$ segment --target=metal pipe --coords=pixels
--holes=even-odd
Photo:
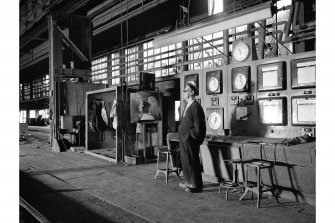
[[[295,27],[297,23],[299,10],[300,6],[300,1],[298,1],[295,3],[294,10],[293,22],[292,26],[294,30],[294,26]]]
[[[223,33],[223,44],[224,42],[223,50],[223,54],[227,56],[225,57],[228,59],[224,60],[224,64],[227,65],[230,63],[229,52],[229,34],[228,30],[224,30]]]
[[[284,27],[285,36],[285,40],[289,37],[289,33],[292,21],[293,15],[293,13],[295,9],[294,5],[291,6],[293,7],[291,7],[288,20]]]
[[[259,31],[260,36],[262,40],[265,40],[266,32],[265,28],[264,28],[266,25],[266,20],[261,20],[260,23],[262,25]],[[257,44],[259,45],[258,58],[259,59],[264,59],[264,50],[265,42],[263,41],[261,41]]]

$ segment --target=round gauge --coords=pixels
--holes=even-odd
[[[247,44],[243,42],[240,42],[236,44],[233,50],[233,55],[234,59],[240,62],[244,61],[248,58],[250,53],[250,49],[248,45]]]
[[[214,112],[210,114],[208,118],[208,123],[211,129],[215,129],[213,130],[219,129],[220,125],[221,127],[222,122],[222,118],[219,113],[215,112]]]
[[[245,88],[247,81],[247,79],[245,75],[240,73],[235,76],[234,85],[236,89],[241,90]]]
[[[208,83],[209,90],[212,92],[215,92],[219,87],[219,82],[217,78],[215,77],[211,77]]]

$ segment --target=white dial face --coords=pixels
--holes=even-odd
[[[208,123],[211,129],[215,129],[213,130],[219,129],[220,125],[221,127],[222,122],[222,118],[219,113],[215,112],[214,112],[210,114],[208,118]]]
[[[246,60],[248,58],[250,51],[249,47],[246,43],[242,42],[239,42],[235,47],[233,50],[233,56],[236,60],[241,62],[242,61]]]
[[[219,86],[219,82],[217,78],[213,77],[211,77],[208,84],[209,89],[211,92],[215,92],[218,88]]]
[[[237,74],[237,76],[236,76],[234,81],[234,85],[236,89],[240,90],[245,88],[247,81],[247,77],[246,79],[245,75],[241,74]]]

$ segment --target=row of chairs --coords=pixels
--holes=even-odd
[[[270,191],[278,204],[279,202],[273,186],[274,185],[272,171],[275,164],[275,161],[264,160],[262,156],[266,143],[260,143],[260,149],[261,159],[235,159],[225,160],[233,166],[233,179],[230,181],[226,181],[220,182],[219,187],[219,194],[221,194],[222,189],[226,189],[226,201],[228,201],[228,194],[230,190],[239,190],[245,193],[238,199],[241,200],[246,196],[248,192],[251,192],[251,196],[253,199],[253,193],[257,193],[257,208],[261,207],[260,206],[260,199],[262,198],[262,194],[267,191]],[[179,148],[172,149],[171,144],[172,139],[175,138],[174,133],[167,133],[167,146],[162,146],[158,148],[157,157],[157,170],[155,176],[155,180],[160,173],[164,173],[166,181],[167,183],[171,173],[175,173],[181,181],[180,174],[180,170],[178,156],[179,152]],[[262,179],[262,173],[265,169],[268,171],[270,179],[270,185],[263,184]],[[249,181],[248,172],[249,174],[250,169],[254,169],[256,172],[256,182]],[[242,173],[243,181],[239,182],[239,175],[237,165],[241,165],[242,171],[245,170],[245,174]],[[239,154],[241,158],[241,152],[239,148]]]

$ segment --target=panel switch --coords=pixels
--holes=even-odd
[[[239,96],[231,96],[230,99],[230,105],[238,105],[239,103]]]

